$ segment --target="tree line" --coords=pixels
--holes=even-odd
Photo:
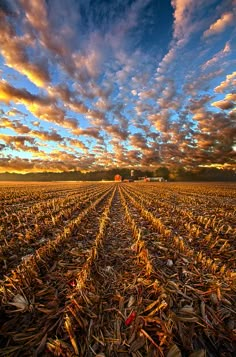
[[[56,172],[28,173],[24,174],[16,173],[0,173],[0,181],[90,181],[113,180],[115,175],[117,174],[121,175],[123,179],[127,179],[131,178],[131,170],[127,168],[118,168],[114,169],[86,172],[76,171]],[[182,167],[168,168],[163,166],[153,170],[134,170],[134,174],[133,179],[137,179],[143,177],[162,177],[168,181],[236,181],[236,171],[232,170],[225,170],[214,168],[199,168],[192,170],[188,170]]]

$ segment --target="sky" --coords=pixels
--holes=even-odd
[[[206,166],[236,169],[236,0],[38,0],[0,0],[0,172],[33,172],[78,170],[85,171],[115,168],[154,169],[160,166],[173,167],[177,165],[190,169]]]

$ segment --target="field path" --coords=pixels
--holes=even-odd
[[[110,220],[104,240],[97,259],[92,268],[90,278],[89,285],[87,289],[92,302],[85,311],[84,317],[89,323],[88,333],[85,337],[85,343],[86,349],[82,353],[87,356],[93,356],[97,353],[104,353],[106,356],[125,355],[130,351],[130,346],[127,342],[132,342],[132,330],[131,326],[126,326],[125,322],[129,314],[136,310],[138,304],[141,300],[141,296],[138,287],[139,276],[143,275],[143,271],[142,266],[137,265],[137,260],[136,253],[131,248],[134,242],[131,229],[125,220],[125,213],[120,199],[120,195],[117,189],[114,199],[109,218]],[[140,339],[139,341],[144,343],[144,339]]]

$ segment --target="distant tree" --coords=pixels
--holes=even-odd
[[[169,178],[170,172],[168,168],[164,167],[158,167],[160,168],[156,169],[155,174],[157,176],[165,178],[163,179],[167,179]]]
[[[184,167],[180,166],[173,168],[171,171],[169,176],[172,181],[183,181],[187,180],[186,175],[187,177],[187,173]]]
[[[84,173],[79,171],[63,172],[51,172],[33,173],[21,174],[4,172],[6,173],[0,173],[0,181],[54,181],[61,180],[59,181],[74,180],[72,181],[89,180],[93,181],[105,179],[112,180],[114,179],[115,174],[120,174],[124,178],[130,178],[130,170],[122,168],[123,169],[116,168],[116,169],[96,171]],[[207,167],[201,168],[196,168],[192,170],[187,170],[183,167],[179,166],[170,171],[165,167],[161,167],[154,172],[147,171],[135,170],[135,178],[143,176],[152,177],[153,175],[160,176],[173,181],[236,181],[236,170],[225,170]]]

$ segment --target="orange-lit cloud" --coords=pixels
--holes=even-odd
[[[26,134],[30,132],[31,130],[28,126],[23,124],[18,120],[9,120],[8,118],[4,118],[4,117],[0,119],[0,128],[8,128],[12,129],[16,132],[20,134]]]
[[[83,151],[87,151],[87,148],[84,143],[79,140],[75,139],[70,139],[72,140],[69,140],[70,145],[73,147],[75,147],[81,149]]]
[[[226,29],[225,28],[231,25],[232,25],[235,20],[234,14],[231,12],[227,12],[223,14],[222,15],[222,16],[211,25],[209,29],[204,32],[204,37],[208,37],[222,32]]]
[[[42,59],[36,63],[34,63],[30,60],[26,50],[27,46],[34,46],[29,36],[18,37],[14,29],[7,20],[4,14],[0,12],[0,52],[3,57],[5,61],[7,66],[13,68],[19,72],[27,77],[30,81],[34,83],[38,86],[43,87],[50,81],[50,78],[48,70],[46,61]]]
[[[32,105],[37,103],[40,106],[47,105],[51,102],[48,98],[44,97],[40,97],[32,94],[28,91],[25,89],[19,89],[12,86],[4,80],[0,80],[0,100],[8,104],[12,101],[18,103],[22,103],[26,105]]]
[[[43,120],[56,123],[65,127],[73,129],[77,128],[77,120],[65,117],[65,111],[57,106],[54,101],[50,97],[33,95],[28,91],[24,89],[19,89],[12,86],[5,81],[0,81],[0,100],[8,104],[11,102],[19,103],[17,104],[23,103],[27,109],[31,113],[36,117]]]
[[[62,142],[63,140],[62,136],[60,135],[54,130],[50,132],[48,132],[41,130],[42,131],[36,130],[31,130],[30,135],[44,141],[49,141]]]
[[[33,138],[26,136],[15,136],[3,134],[0,134],[0,140],[5,142],[7,145],[4,147],[7,148],[7,147],[18,151],[20,151],[32,153],[37,153],[38,155],[39,150],[38,146],[34,145],[35,144],[35,140]],[[32,145],[33,146],[29,146],[25,144],[28,143]]]
[[[215,87],[214,91],[220,93],[224,92],[224,90],[231,87],[235,87],[236,85],[236,71],[229,74],[226,76],[226,80],[221,82],[219,86]]]
[[[226,110],[235,108],[235,104],[231,101],[227,100],[222,100],[220,101],[214,102],[213,101],[212,106],[214,106],[223,110]]]

